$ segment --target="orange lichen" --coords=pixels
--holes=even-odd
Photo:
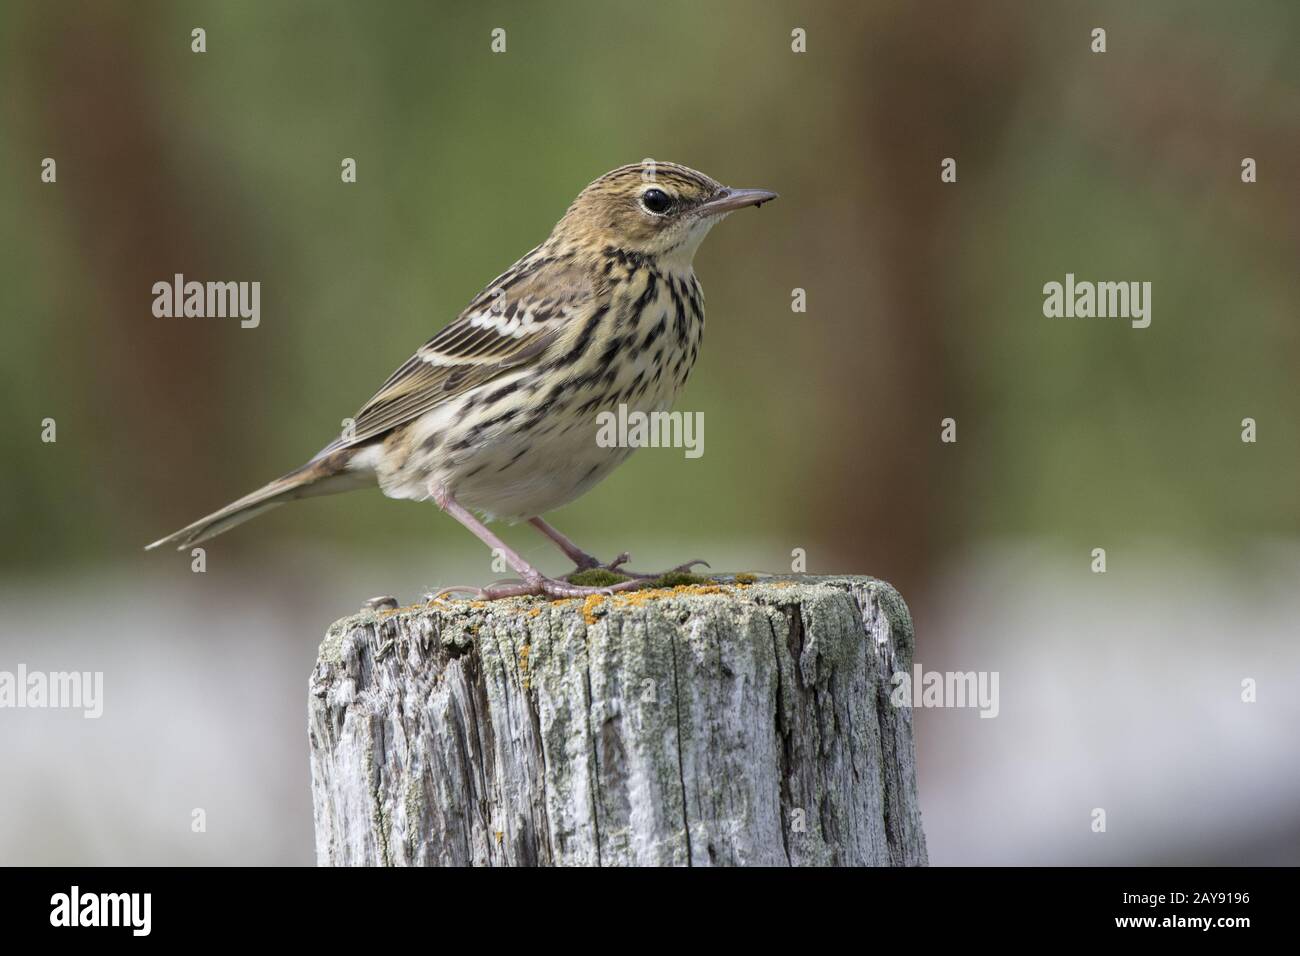
[[[585,621],[589,626],[597,623],[597,618],[594,612],[596,608],[602,605],[606,600],[606,595],[596,594],[591,594],[583,602],[582,612]]]
[[[656,588],[615,594],[615,606],[619,608],[640,608],[658,600],[677,597],[717,595],[728,593],[729,585],[706,585],[693,584],[689,585],[680,585],[670,588]]]

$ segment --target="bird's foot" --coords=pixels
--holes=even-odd
[[[498,582],[485,588],[470,586],[451,586],[442,589],[432,596],[432,601],[452,593],[468,594],[470,600],[490,601],[508,597],[529,596],[541,596],[554,599],[571,598],[583,598],[593,595],[612,595],[619,592],[645,587],[648,581],[636,578],[598,586],[574,584],[568,581],[538,575],[521,580],[511,580]]]
[[[708,562],[701,559],[695,559],[663,571],[649,574],[625,570],[621,570],[617,572],[639,580],[656,580],[678,575],[693,575],[693,570],[696,565],[702,565],[706,568],[711,567]]]
[[[631,557],[625,552],[608,564],[594,564],[577,568],[565,577],[570,579],[580,576],[592,583],[598,582],[588,580],[594,577],[615,577],[648,583],[685,575],[692,576],[695,565],[710,567],[707,561],[696,559],[661,572],[651,573],[636,572],[622,567]],[[606,575],[599,574],[606,571]]]

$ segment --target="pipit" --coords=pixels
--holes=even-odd
[[[484,523],[496,519],[531,522],[582,569],[621,569],[627,554],[604,565],[542,519],[542,515],[583,495],[630,455],[632,447],[605,447],[597,441],[597,415],[620,408],[649,415],[669,409],[686,382],[699,353],[704,322],[703,293],[692,268],[695,253],[710,228],[733,211],[777,198],[773,191],[725,188],[710,177],[681,165],[645,162],[614,169],[582,190],[546,240],[491,282],[453,322],[416,351],[355,415],[349,428],[301,467],[153,544],[189,548],[286,501],[378,485],[388,497],[433,501],[502,556],[522,579],[481,588],[448,588],[486,599],[529,594],[571,598],[641,586],[650,575],[635,575],[610,587],[582,586],[546,576],[503,543]]]

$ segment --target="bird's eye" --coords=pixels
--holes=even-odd
[[[668,211],[672,204],[672,199],[665,191],[655,188],[651,188],[642,195],[642,203],[647,210],[654,214],[661,215]]]

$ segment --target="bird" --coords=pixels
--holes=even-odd
[[[624,570],[628,553],[602,564],[541,516],[578,498],[611,473],[634,449],[597,443],[597,416],[620,407],[648,414],[669,409],[682,390],[699,355],[704,323],[704,297],[692,264],[697,250],[712,227],[736,210],[773,201],[779,194],[765,189],[731,188],[685,165],[645,159],[607,172],[582,189],[546,239],[491,281],[452,322],[440,330],[399,367],[349,421],[343,432],[301,467],[146,547],[190,548],[288,501],[377,485],[390,498],[430,500],[500,555],[520,578],[489,585],[445,588],[437,594],[465,592],[480,600],[527,595],[568,598],[633,589],[654,577]],[[503,542],[487,525],[492,521],[529,522],[576,563],[576,571],[603,568],[626,576],[613,585],[583,585],[545,575]],[[692,561],[673,570],[689,570],[704,561]]]

